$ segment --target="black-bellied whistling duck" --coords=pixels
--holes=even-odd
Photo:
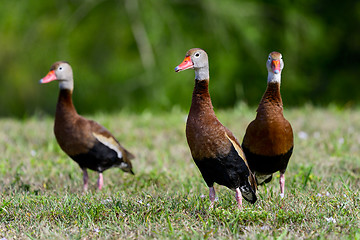
[[[214,188],[214,182],[226,186],[236,192],[236,200],[240,209],[242,206],[242,199],[241,195],[249,202],[253,203],[257,200],[256,193],[256,182],[254,177],[248,166],[245,156],[238,141],[234,136],[230,130],[223,126],[217,118],[214,112],[208,88],[209,82],[209,70],[207,54],[203,49],[195,48],[188,51],[183,62],[174,69],[177,72],[188,69],[195,69],[195,85],[192,98],[192,102],[186,125],[186,133],[187,141],[191,151],[192,156],[202,175],[209,189],[209,195],[211,203],[210,208],[213,207],[216,195]]]
[[[47,83],[55,80],[59,81],[59,85],[60,91],[56,111],[54,129],[56,139],[62,150],[70,157],[77,162],[83,171],[84,191],[88,189],[88,175],[87,168],[99,172],[98,185],[98,189],[101,190],[103,183],[103,177],[102,172],[112,167],[119,167],[124,171],[133,174],[132,167],[130,160],[135,157],[124,148],[120,144],[110,132],[102,126],[94,121],[86,119],[78,114],[72,102],[73,84],[73,74],[71,66],[66,62],[60,61],[53,64],[48,74],[40,80],[40,83]]]
[[[280,171],[280,196],[284,198],[285,179],[284,175],[291,155],[293,150],[293,133],[291,125],[283,116],[283,105],[280,92],[281,74],[284,64],[281,53],[277,52],[270,53],[266,64],[268,72],[267,88],[258,107],[255,120],[251,122],[247,128],[243,141],[242,146],[250,167],[255,175],[258,184],[268,183],[272,178],[273,173]]]

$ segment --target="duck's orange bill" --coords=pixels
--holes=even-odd
[[[54,70],[51,70],[45,77],[40,80],[40,83],[47,83],[52,81],[57,80],[57,78]]]
[[[191,57],[189,56],[185,58],[182,63],[175,68],[175,72],[177,72],[188,69],[193,68],[193,64],[191,60]]]
[[[274,73],[276,74],[280,73],[281,69],[280,62],[280,60],[273,60],[271,66]]]

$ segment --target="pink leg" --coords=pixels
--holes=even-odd
[[[88,188],[88,176],[87,169],[85,168],[83,168],[83,183],[84,183],[83,187],[83,191],[86,192]]]
[[[280,187],[280,193],[281,191],[280,196],[282,198],[284,198],[285,180],[285,176],[284,173],[280,173],[280,181],[279,179]]]
[[[236,200],[238,204],[238,208],[241,209],[242,209],[242,196],[241,192],[239,188],[237,188],[235,189],[236,193]]]
[[[98,190],[101,190],[103,186],[103,177],[102,173],[99,173],[98,182],[97,181],[98,185]]]
[[[216,197],[216,195],[214,187],[209,187],[209,196],[211,203],[209,208],[211,209],[213,208]]]

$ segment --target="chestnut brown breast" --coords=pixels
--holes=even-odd
[[[193,158],[200,161],[205,158],[214,158],[220,155],[225,155],[229,153],[231,146],[231,144],[225,135],[226,129],[216,117],[213,108],[208,90],[208,81],[196,81],[193,93],[192,103],[186,125],[186,136]]]
[[[94,146],[96,140],[92,133],[91,129],[93,124],[86,119],[77,114],[72,102],[72,92],[69,90],[60,90],[59,97],[57,105],[55,118],[54,131],[56,138],[59,144],[63,151],[67,153],[70,157],[78,154],[85,153]]]
[[[257,111],[257,115],[255,120],[251,122],[247,129],[243,143],[243,147],[248,149],[253,153],[258,155],[273,156],[284,154],[293,148],[293,132],[290,123],[284,118],[283,113],[282,100],[280,94],[280,87],[278,83],[270,83],[262,99]]]

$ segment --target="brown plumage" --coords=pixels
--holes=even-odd
[[[176,72],[192,68],[195,70],[195,85],[192,98],[192,102],[186,126],[186,135],[192,156],[202,175],[209,188],[209,195],[211,203],[210,207],[213,206],[215,199],[215,191],[213,186],[215,182],[221,185],[228,187],[236,192],[236,200],[240,209],[242,205],[242,199],[241,194],[248,202],[255,203],[256,199],[256,184],[255,179],[248,166],[243,152],[238,141],[230,131],[222,125],[215,115],[208,89],[209,81],[208,58],[206,52],[201,49],[196,48],[188,51],[184,60],[180,65],[175,68]]]
[[[73,75],[71,67],[67,62],[60,61],[53,64],[49,72],[44,78],[40,80],[40,83],[47,83],[55,80],[59,81],[60,92],[56,109],[54,132],[58,143],[63,151],[71,158],[78,163],[83,172],[84,190],[86,191],[88,187],[88,177],[87,168],[99,172],[98,185],[99,191],[103,185],[103,179],[102,172],[111,167],[119,167],[124,171],[133,174],[132,167],[130,160],[135,157],[124,148],[120,144],[110,132],[102,126],[94,121],[86,119],[78,114],[72,102],[73,82]]]
[[[268,81],[267,88],[258,107],[256,118],[248,125],[243,141],[242,146],[251,169],[255,175],[258,184],[262,184],[271,181],[273,173],[280,171],[280,187],[281,197],[284,197],[285,173],[289,160],[293,150],[293,133],[291,125],[283,116],[283,105],[280,93],[281,73],[284,65],[282,55],[277,52],[271,52],[267,61],[268,77]]]

